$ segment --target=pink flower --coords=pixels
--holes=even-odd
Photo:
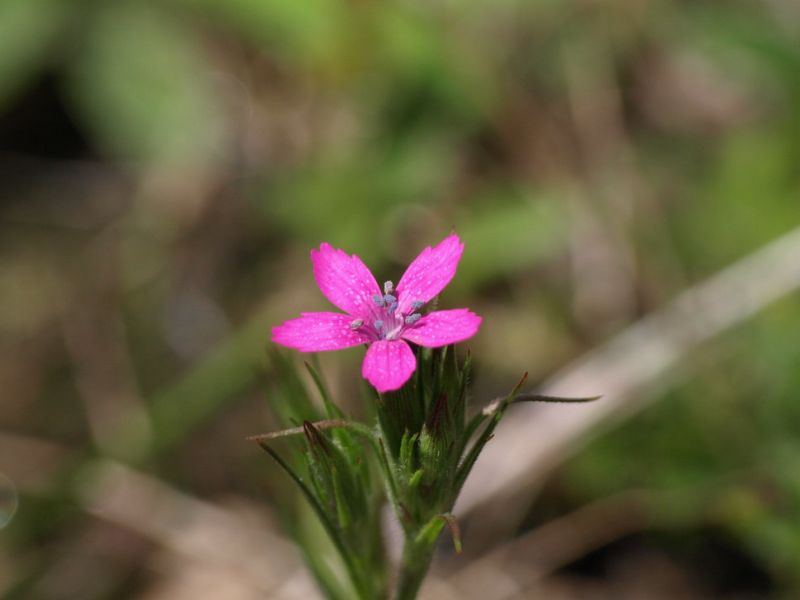
[[[331,303],[346,313],[325,312],[303,313],[298,317],[272,329],[272,341],[305,352],[337,350],[363,344],[369,344],[362,366],[362,374],[380,393],[398,389],[410,378],[416,368],[416,359],[407,342],[433,348],[459,342],[474,336],[482,319],[468,309],[443,310],[422,314],[421,309],[445,288],[454,276],[464,247],[457,235],[452,234],[435,247],[426,247],[408,267],[396,287],[389,281],[380,289],[373,275],[357,256],[348,254],[325,243],[311,252],[314,274],[319,288]]]

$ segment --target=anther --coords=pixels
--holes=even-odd
[[[419,300],[413,302],[411,306],[412,310],[412,311],[416,311],[420,309],[424,306],[424,302]]]
[[[363,320],[361,319],[356,319],[350,323],[350,327],[352,330],[356,330],[360,328],[363,324]]]
[[[415,313],[410,315],[405,318],[405,324],[408,325],[412,325],[421,319],[422,315],[418,313]]]
[[[383,298],[380,294],[376,294],[372,297],[374,302],[377,307],[383,307],[385,304],[384,296]]]
[[[392,293],[394,289],[394,285],[392,281],[386,281],[384,284],[384,293],[388,295]]]
[[[383,320],[378,319],[374,321],[373,325],[375,329],[379,332],[383,329],[384,324]]]
[[[392,295],[387,293],[383,298],[383,300],[387,303],[385,304],[392,305],[397,304],[397,299],[396,297]]]

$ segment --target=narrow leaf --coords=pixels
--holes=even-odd
[[[420,468],[409,478],[408,484],[408,488],[412,490],[415,489],[420,482],[424,474],[424,469]]]
[[[304,362],[305,367],[311,376],[318,391],[325,407],[327,415],[329,419],[341,419],[345,416],[343,412],[332,400],[325,383],[318,369],[317,363],[313,367],[309,362]]]
[[[368,438],[374,445],[374,437],[372,431],[363,424],[343,419],[329,419],[310,423],[317,429],[346,428]],[[304,434],[305,432],[304,425],[296,427],[268,433],[253,435],[246,438],[248,441],[261,442],[289,436]]]
[[[525,393],[517,396],[512,403],[531,402],[562,403],[585,403],[594,401],[602,398],[602,395],[587,397],[564,397],[545,395],[530,393]]]
[[[400,502],[396,480],[396,470],[391,462],[382,438],[378,437],[377,444],[380,463],[383,473],[388,498],[394,510],[397,517],[404,529],[407,529],[407,515]]]
[[[440,515],[436,515],[425,524],[416,536],[415,544],[423,544],[427,546],[431,546],[434,544],[446,522]]]
[[[454,488],[454,494],[453,501],[456,498],[467,477],[484,446],[491,439],[494,430],[502,417],[505,410],[515,399],[520,389],[527,380],[528,373],[526,372],[515,387],[508,396],[501,401],[496,403],[497,407],[488,415],[485,408],[483,413],[491,418],[482,432],[469,451],[459,467],[456,477]]]
[[[279,454],[263,442],[258,442],[260,447],[272,457],[275,461],[290,477],[298,487],[320,520],[333,542],[336,546],[345,561],[349,560],[347,551],[337,529],[328,517],[326,512],[310,489],[295,471],[281,458]]]
[[[451,513],[443,513],[438,517],[445,521],[450,531],[456,553],[461,554],[462,550],[461,532],[456,517]]]

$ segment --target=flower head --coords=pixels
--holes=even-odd
[[[369,345],[362,366],[362,374],[380,393],[398,389],[410,378],[416,368],[416,359],[407,342],[427,347],[439,347],[462,341],[473,336],[480,326],[481,318],[466,308],[423,313],[424,306],[445,288],[455,274],[464,247],[457,235],[452,234],[434,247],[427,247],[411,263],[396,286],[388,280],[381,289],[373,275],[357,256],[348,254],[325,243],[311,253],[314,274],[319,288],[329,301],[345,313],[326,312],[304,313],[298,318],[287,321],[272,330],[272,341],[305,352],[336,350],[363,344]]]

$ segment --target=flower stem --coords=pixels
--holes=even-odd
[[[435,545],[417,541],[414,535],[407,537],[404,547],[402,561],[394,600],[414,600],[429,569]]]

